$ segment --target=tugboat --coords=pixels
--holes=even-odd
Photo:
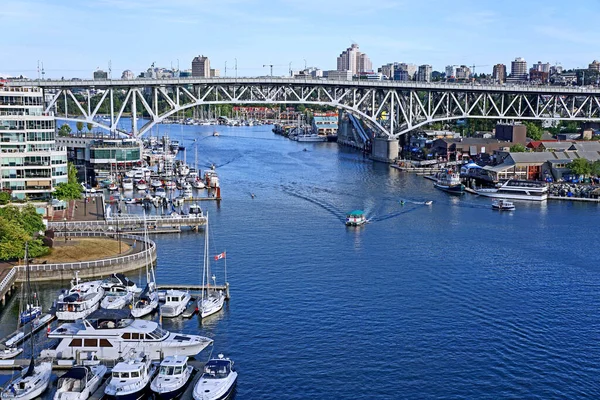
[[[444,191],[452,194],[456,194],[460,195],[464,193],[465,188],[460,179],[460,175],[456,173],[452,172],[448,170],[443,170],[436,175],[436,180],[434,183],[434,187]]]
[[[363,211],[361,210],[355,210],[347,214],[345,222],[346,226],[359,226],[365,224],[367,221]]]

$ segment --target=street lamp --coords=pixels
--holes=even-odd
[[[65,217],[63,217],[64,226],[64,230],[63,232],[65,240],[66,243],[67,239],[67,218]]]

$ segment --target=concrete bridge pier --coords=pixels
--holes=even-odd
[[[372,147],[371,160],[389,163],[393,163],[398,157],[399,153],[399,140],[391,138],[374,138],[372,143]]]

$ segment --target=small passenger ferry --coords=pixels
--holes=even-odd
[[[345,222],[346,226],[359,226],[365,224],[367,221],[363,211],[361,210],[355,210],[347,214]]]

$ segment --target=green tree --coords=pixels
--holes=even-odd
[[[83,127],[84,125],[82,121],[79,121],[76,123],[76,127],[79,134],[83,129]]]
[[[87,131],[90,132],[92,131],[93,125],[93,124],[88,122],[86,126],[87,127]]]
[[[595,176],[600,176],[600,160],[596,160],[598,161],[594,161],[591,166],[591,174]]]
[[[66,183],[62,182],[57,185],[54,192],[53,196],[57,199],[66,201],[69,200],[75,200],[81,198],[81,186],[76,183]]]
[[[64,124],[59,128],[58,135],[62,137],[69,136],[72,131],[71,127],[67,124]]]
[[[0,205],[4,205],[8,203],[10,201],[11,197],[10,193],[6,191],[0,191]]]
[[[7,260],[23,258],[25,242],[28,241],[30,245],[30,257],[37,257],[48,253],[48,248],[44,247],[42,241],[36,237],[38,232],[43,231],[44,227],[41,215],[38,214],[33,206],[29,205],[21,209],[14,206],[8,206],[0,209],[0,259]]]
[[[573,160],[569,165],[569,167],[572,173],[576,175],[580,175],[587,176],[591,174],[592,170],[592,165],[588,160],[581,158],[580,158]]]
[[[68,183],[76,184],[80,183],[78,181],[78,173],[77,169],[73,163],[69,162],[68,165]]]
[[[527,131],[527,137],[531,138],[533,140],[540,140],[542,136],[543,132],[541,127],[535,123],[531,122],[527,121],[529,122],[524,122],[525,127],[526,125]]]
[[[527,149],[526,148],[523,144],[517,143],[510,147],[510,152],[520,153],[521,152],[526,152]]]

